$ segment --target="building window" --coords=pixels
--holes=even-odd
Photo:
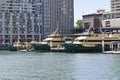
[[[117,13],[116,16],[116,18],[120,18],[120,13]]]
[[[91,23],[88,22],[84,23],[84,27],[85,29],[89,29],[90,25],[90,24]]]
[[[105,16],[104,14],[104,19],[110,19],[110,14],[106,14]]]
[[[110,27],[110,21],[106,21],[105,24],[106,27]]]
[[[115,17],[115,14],[112,14],[112,19],[116,18]]]

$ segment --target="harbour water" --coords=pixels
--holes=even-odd
[[[78,53],[80,54],[66,53],[55,53],[51,52],[47,53],[37,52],[21,52],[17,51],[17,52],[4,51],[0,51],[0,80],[120,80],[120,54],[102,54],[98,53],[94,54],[84,54]]]

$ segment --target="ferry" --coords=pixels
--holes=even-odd
[[[65,50],[65,52],[81,53],[102,53],[103,51],[103,47],[105,51],[110,51],[111,50],[111,46],[109,45],[113,44],[113,41],[120,41],[120,35],[118,34],[99,34],[89,33],[85,33],[87,34],[82,34],[76,38],[74,40],[72,43],[66,43],[64,44]],[[104,47],[103,44],[103,40],[104,42]]]
[[[40,51],[44,52],[49,51],[63,51],[64,49],[65,37],[58,34],[54,34],[56,33],[49,35],[48,36],[48,37],[44,39],[44,40],[37,43],[33,43],[34,50],[36,51]]]
[[[22,44],[19,42],[14,42],[13,45],[10,45],[9,48],[10,51],[17,51],[22,48]]]
[[[12,51],[18,51],[21,50],[19,51],[24,50],[26,49],[27,50],[32,48],[32,45],[24,42],[14,42],[13,45],[9,46],[9,50]]]

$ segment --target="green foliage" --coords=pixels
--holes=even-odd
[[[83,21],[81,20],[77,20],[75,28],[82,28],[83,26],[82,25]]]

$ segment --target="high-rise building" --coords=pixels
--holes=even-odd
[[[26,42],[35,41],[39,41],[41,39],[41,35],[42,31],[41,30],[43,26],[43,13],[42,4],[41,0],[9,0],[7,1],[1,5],[0,12],[0,43],[2,43],[12,44],[12,42],[18,41],[18,40],[22,42],[28,41]],[[1,45],[3,44],[0,44]]]
[[[62,35],[74,33],[71,31],[73,31],[74,25],[74,0],[43,0],[44,6],[44,36],[46,36],[50,34],[56,30],[58,29],[58,32]]]
[[[102,25],[104,30],[105,31],[110,32],[113,33],[111,32],[115,33],[118,32],[116,33],[120,33],[120,22],[119,24],[120,20],[120,0],[110,0],[111,2],[111,11],[109,12],[105,12],[103,15]]]
[[[120,0],[111,0],[111,12],[120,12]]]
[[[12,42],[19,40],[23,42],[26,41],[28,42],[33,41],[39,41],[43,39],[48,35],[52,33],[56,30],[58,30],[58,33],[62,35],[71,34],[73,30],[74,26],[74,4],[73,0],[8,0],[0,6],[0,43],[4,43],[12,44]]]

